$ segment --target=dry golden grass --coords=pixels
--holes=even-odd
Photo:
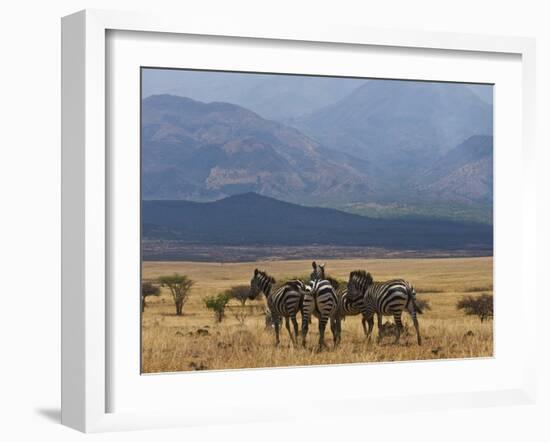
[[[414,329],[407,314],[402,315],[411,335],[403,335],[399,344],[393,345],[393,337],[385,337],[381,344],[365,342],[359,316],[347,318],[342,324],[342,343],[338,348],[317,352],[318,335],[316,318],[310,327],[307,348],[293,348],[284,325],[281,332],[281,345],[276,349],[273,334],[265,329],[261,305],[265,304],[265,298],[251,303],[243,326],[233,314],[241,310],[237,303],[231,304],[222,323],[215,324],[213,314],[204,307],[202,299],[238,284],[248,284],[255,267],[264,269],[277,278],[306,274],[310,269],[310,261],[274,261],[246,263],[145,262],[143,266],[143,278],[150,279],[175,272],[187,275],[196,282],[181,317],[175,316],[175,307],[165,288],[159,298],[149,298],[142,320],[142,368],[145,373],[207,369],[223,369],[349,363],[447,358],[487,357],[493,354],[493,337],[492,320],[482,323],[475,317],[468,317],[455,309],[456,301],[470,291],[474,294],[481,292],[492,293],[493,258],[448,258],[440,259],[328,260],[325,267],[331,276],[346,279],[352,269],[368,269],[378,281],[402,276],[412,282],[417,290],[418,298],[428,300],[433,308],[419,317],[423,346],[415,345]],[[327,343],[331,344],[332,334],[327,326]]]

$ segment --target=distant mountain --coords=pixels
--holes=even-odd
[[[178,240],[191,244],[216,245],[330,245],[383,247],[393,249],[471,249],[492,251],[492,227],[480,224],[430,220],[399,220],[375,219],[351,214],[332,209],[307,207],[289,203],[251,193],[246,193],[207,203],[180,201],[142,201],[143,238],[151,240],[165,239]]]
[[[145,69],[142,78],[142,88],[143,96],[167,94],[190,98],[204,102],[229,102],[249,109],[265,118],[278,121],[297,117],[336,102],[364,83],[367,80],[342,78],[289,75],[236,73],[226,72],[153,69]]]
[[[435,163],[416,179],[416,189],[420,194],[429,195],[433,199],[456,204],[483,204],[492,206],[493,192],[493,136],[473,136],[438,159]]]
[[[331,151],[295,129],[276,122],[266,120],[250,110],[232,104],[219,102],[203,103],[187,98],[165,95],[155,95],[142,100],[142,193],[144,199],[176,199],[211,200],[234,194],[252,191],[266,195],[293,201],[325,202],[360,195],[364,197],[372,196],[377,184],[374,174],[375,168],[366,160],[357,160],[344,153]]]
[[[470,87],[462,84],[387,80],[383,81],[368,81],[338,102],[304,117],[293,120],[292,125],[329,148],[347,153],[357,157],[366,159],[391,172],[394,182],[405,180],[468,138],[474,135],[492,135],[492,107],[477,96]]]

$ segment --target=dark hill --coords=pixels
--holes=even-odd
[[[244,193],[213,202],[202,203],[183,201],[142,201],[143,239],[163,239],[180,240],[190,244],[219,245],[329,245],[382,247],[394,249],[471,249],[492,251],[492,226],[470,223],[462,223],[434,220],[399,220],[375,219],[351,214],[332,209],[301,206],[252,193]]]

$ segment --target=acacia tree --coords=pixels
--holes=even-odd
[[[476,297],[471,296],[467,296],[458,301],[456,308],[464,311],[466,315],[475,315],[479,317],[481,322],[493,316],[493,295],[483,294]]]
[[[168,287],[175,303],[176,309],[176,315],[181,316],[183,313],[183,306],[187,300],[194,282],[185,275],[180,275],[176,273],[176,274],[168,276],[163,276],[159,277],[159,281],[163,287]]]
[[[142,283],[141,292],[141,311],[143,312],[145,308],[146,304],[146,298],[149,296],[159,296],[160,294],[160,287],[157,286],[150,282],[147,281]]]

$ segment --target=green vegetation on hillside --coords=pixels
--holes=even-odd
[[[429,218],[434,219],[441,219],[453,221],[472,222],[476,222],[491,225],[493,221],[492,209],[477,207],[423,206],[416,205],[414,206],[391,204],[387,205],[372,203],[355,203],[338,207],[338,209],[349,213],[376,218],[421,219]]]

